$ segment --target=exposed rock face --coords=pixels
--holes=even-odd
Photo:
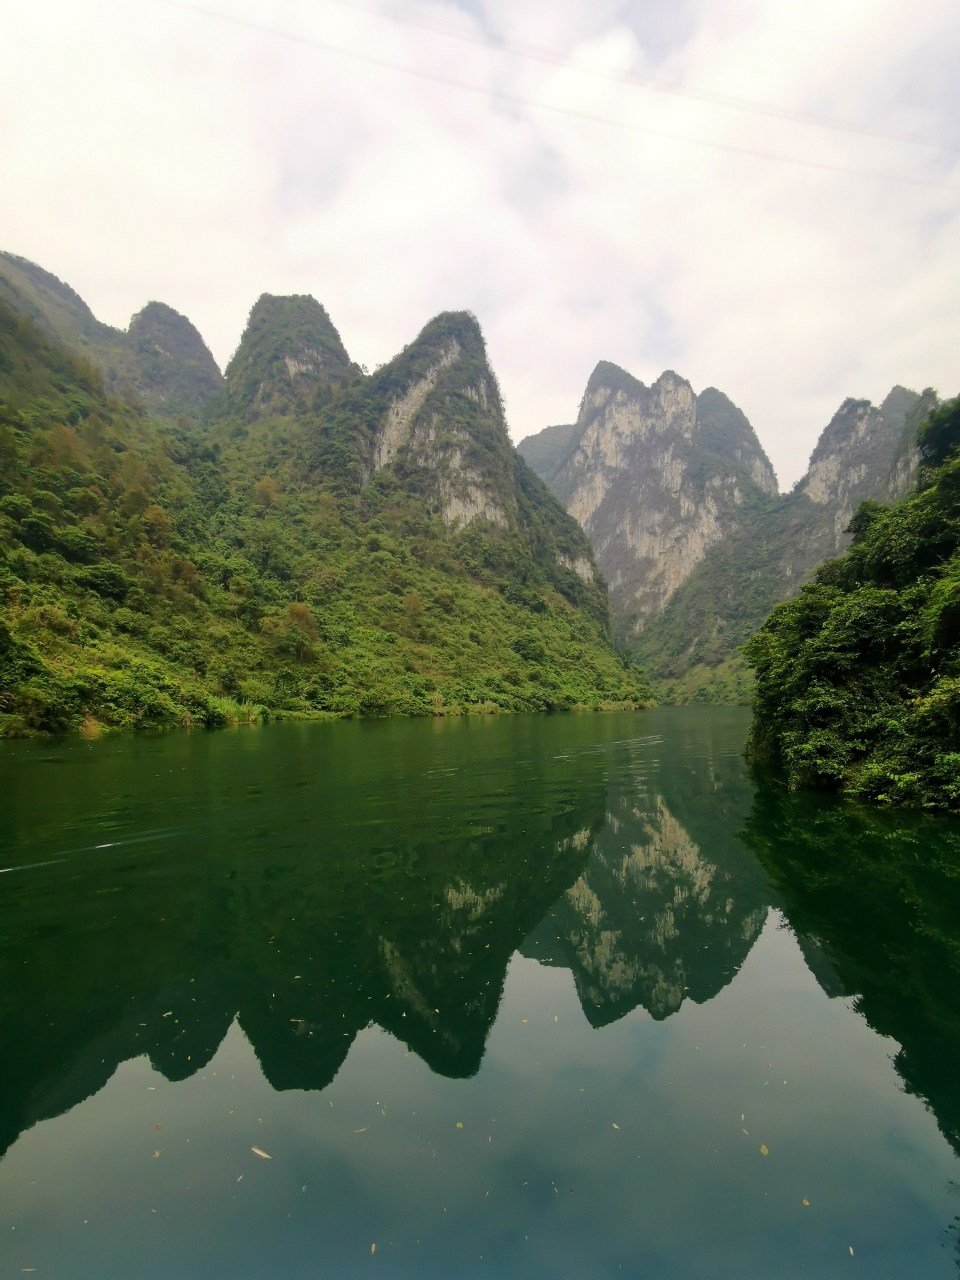
[[[775,603],[792,595],[823,560],[842,553],[850,541],[846,529],[858,504],[866,498],[896,501],[914,481],[918,459],[914,440],[921,396],[897,385],[878,408],[864,400],[846,400],[820,437],[805,477],[788,496],[779,497],[775,474],[747,418],[721,391],[709,387],[697,396],[687,381],[668,370],[649,388],[612,364],[601,362],[590,377],[576,425],[550,427],[517,446],[591,536],[600,570],[609,581],[614,630],[621,642],[636,650],[652,675],[663,681],[681,678],[690,668],[724,663],[763,621]]]
[[[432,491],[445,523],[465,527],[478,520],[504,528],[517,520],[517,505],[511,473],[515,465],[498,389],[488,365],[482,335],[474,318],[464,313],[445,313],[429,323],[411,346],[373,376],[372,394],[382,403],[372,443],[372,474],[386,467],[402,479]]]
[[[858,504],[868,498],[891,502],[904,494],[916,475],[917,453],[914,441],[918,413],[923,413],[924,400],[915,393],[896,386],[878,408],[863,400],[846,400],[822,433],[812,456],[808,472],[789,495],[744,509],[741,520],[707,554],[638,641],[638,652],[652,673],[662,681],[683,677],[690,669],[702,665],[709,668],[727,660],[762,623],[777,602],[792,597],[822,561],[843,553],[849,543],[848,524]]]
[[[237,351],[227,370],[227,393],[220,414],[251,427],[282,415],[295,425],[304,479],[358,495],[373,486],[406,492],[420,518],[440,517],[449,529],[494,538],[500,550],[487,553],[490,571],[516,538],[560,594],[607,622],[606,589],[598,573],[590,544],[582,529],[514,450],[510,440],[497,381],[489,365],[480,325],[470,313],[454,312],[437,315],[395,358],[367,376],[351,361],[325,309],[314,298],[262,296],[255,305]]]
[[[744,415],[722,393],[710,388],[698,399],[687,380],[668,370],[649,388],[615,365],[602,361],[590,377],[575,428],[554,427],[521,443],[519,451],[549,469],[550,485],[591,537],[601,570],[608,581],[615,624],[622,639],[641,632],[648,618],[660,610],[708,550],[737,521],[739,509],[763,494],[776,493],[776,476]]]
[[[863,499],[898,496],[909,487],[915,475],[918,457],[915,447],[901,450],[901,439],[906,418],[919,400],[918,395],[896,386],[878,409],[866,400],[846,399],[822,433],[811,457],[806,475],[797,487],[797,493],[806,497],[823,510],[814,521],[822,538],[810,541],[810,552],[819,559],[824,534],[830,545],[825,555],[840,553],[850,543],[846,530],[856,508]]]
[[[0,253],[0,297],[17,313],[28,317],[53,341],[98,366],[112,395],[135,395],[153,412],[168,416],[188,415],[194,417],[223,389],[223,377],[201,335],[187,318],[162,302],[151,302],[133,317],[126,332],[100,322],[80,296],[71,287],[37,265],[15,255]]]
[[[225,372],[231,412],[242,414],[249,420],[265,415],[290,413],[295,408],[303,409],[321,387],[342,386],[361,374],[359,368],[351,362],[338,333],[322,305],[309,295],[277,296],[265,294],[254,304],[240,343]]]

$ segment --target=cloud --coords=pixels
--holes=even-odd
[[[0,207],[0,245],[41,262],[74,285],[102,318],[121,326],[149,297],[161,298],[192,317],[224,365],[259,292],[312,292],[327,305],[354,358],[370,366],[389,358],[440,308],[471,308],[483,323],[515,437],[575,416],[585,380],[598,358],[612,359],[648,381],[669,365],[701,386],[718,385],[746,410],[786,483],[800,475],[819,431],[847,394],[880,399],[894,382],[960,389],[960,150],[959,33],[952,0],[583,0],[471,1],[204,0],[201,6],[237,22],[155,0],[136,5],[39,0],[0,17],[0,40],[8,54],[0,96],[0,155],[6,196]],[[952,142],[953,148],[892,140],[910,136]],[[653,78],[660,92],[623,82],[630,75]],[[771,105],[772,111],[739,110],[730,98]],[[847,124],[850,131],[811,124],[809,116]]]

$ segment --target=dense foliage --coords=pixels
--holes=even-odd
[[[782,762],[792,786],[832,786],[876,800],[927,807],[960,808],[960,399],[933,411],[917,435],[923,463],[915,492],[894,507],[864,502],[852,520],[853,544],[844,558],[827,562],[793,601],[779,605],[744,650],[756,671],[755,719],[750,748],[755,758]]]
[[[537,552],[548,533],[556,546],[571,522],[518,458],[522,509],[509,529],[451,528],[393,468],[360,487],[346,424],[376,400],[376,377],[322,385],[309,405],[290,404],[253,421],[224,407],[201,428],[151,419],[140,404],[109,397],[97,372],[49,342],[31,321],[0,307],[0,735],[219,723],[269,714],[329,715],[448,714],[474,709],[539,710],[644,702],[650,691],[617,658],[606,635],[603,592]]]

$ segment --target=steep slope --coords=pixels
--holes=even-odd
[[[567,459],[579,439],[578,423],[550,426],[521,441],[517,448],[528,464],[546,483],[551,483],[555,474]]]
[[[750,694],[746,671],[735,651],[762,623],[777,602],[792,597],[817,566],[849,546],[848,525],[858,504],[869,497],[887,500],[897,497],[916,472],[916,423],[926,411],[931,399],[896,386],[878,409],[866,401],[846,400],[818,440],[807,474],[792,492],[778,501],[746,508],[741,524],[710,550],[658,616],[652,619],[637,644],[637,653],[672,698],[745,698]]]
[[[141,406],[109,397],[95,369],[48,342],[32,322],[0,305],[0,733],[19,734],[233,720],[263,715],[446,714],[472,709],[527,710],[644,702],[650,691],[617,658],[608,640],[606,594],[582,531],[509,446],[498,393],[475,321],[465,316],[439,317],[399,358],[370,379],[353,374],[347,359],[317,358],[304,370],[304,324],[310,352],[328,353],[316,330],[323,309],[297,298],[271,300],[272,323],[258,303],[228,390],[206,423],[188,432],[148,417]],[[453,344],[458,348],[421,398],[412,395]]]
[[[745,509],[763,506],[776,489],[775,475],[747,419],[722,393],[711,387],[698,399],[687,381],[668,370],[649,388],[615,365],[600,361],[589,380],[575,428],[568,441],[566,457],[554,463],[549,483],[592,540],[600,569],[608,581],[616,634],[622,645],[633,646],[651,617],[660,611],[710,547],[743,522]],[[520,443],[520,452],[535,459],[544,457],[543,433]]]
[[[99,368],[108,394],[138,397],[153,412],[170,417],[184,415],[196,419],[201,409],[221,391],[224,379],[202,337],[189,320],[165,304],[152,301],[133,317],[126,332],[101,323],[75,290],[44,269],[16,255],[0,252],[0,299],[17,315],[30,318],[48,339]]]
[[[866,501],[852,521],[853,543],[843,559],[827,561],[793,601],[779,605],[744,649],[758,676],[751,747],[754,758],[779,763],[793,787],[837,787],[881,802],[960,809],[960,399],[936,409],[919,429],[918,442],[924,464],[916,490],[892,508]]]
[[[924,412],[927,400],[897,385],[878,408],[863,400],[846,400],[821,435],[804,478],[789,495],[779,496],[775,475],[746,416],[720,391],[709,387],[696,397],[689,384],[668,370],[650,389],[610,363],[601,362],[590,378],[576,426],[549,428],[519,445],[594,541],[599,569],[609,581],[614,630],[618,643],[635,654],[668,700],[742,701],[749,698],[750,676],[736,650],[763,621],[775,603],[793,595],[818,565],[849,545],[848,525],[857,504],[868,497],[889,501],[903,495],[916,473],[915,418]]]
[[[321,304],[308,295],[285,297],[263,294],[252,309],[241,342],[226,370],[226,411],[249,420],[272,414],[284,415],[295,407],[302,412],[320,387],[344,385],[360,374],[359,368],[351,362],[338,333]]]

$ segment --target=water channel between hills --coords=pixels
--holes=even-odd
[[[0,746],[0,1276],[74,1277],[476,1277],[534,1278],[957,1277],[960,1257],[960,822],[884,812],[752,782],[741,758],[749,711],[695,706],[639,713],[275,725],[234,731]]]

